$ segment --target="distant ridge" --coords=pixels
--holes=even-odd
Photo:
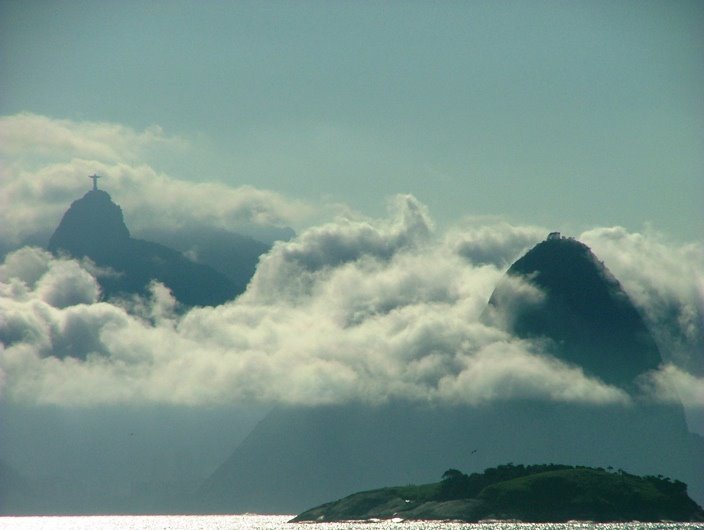
[[[272,245],[239,233],[216,228],[196,225],[192,226],[173,228],[169,230],[159,229],[146,229],[139,234],[145,239],[161,243],[180,252],[199,263],[205,264],[227,277],[233,284],[238,293],[244,292],[255,272],[260,256],[264,254],[270,250]]]
[[[88,257],[101,267],[109,267],[115,273],[98,277],[104,296],[109,297],[130,294],[145,294],[151,280],[157,280],[169,287],[177,300],[183,304],[190,306],[218,305],[234,298],[239,292],[228,278],[206,265],[194,262],[169,247],[143,240],[132,238],[124,220],[121,208],[113,202],[109,194],[103,190],[93,189],[71,204],[49,241],[48,249],[54,253],[64,252],[75,258]]]

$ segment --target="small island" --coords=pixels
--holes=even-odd
[[[484,520],[515,520],[527,522],[563,522],[573,520],[604,522],[641,521],[645,522],[668,521],[704,521],[704,511],[688,496],[686,483],[659,476],[636,476],[621,470],[550,464],[544,465],[519,465],[507,464],[468,475],[453,468],[445,472],[440,482],[429,484],[392,487],[357,493],[306,511],[294,518],[291,522],[320,522],[362,520],[455,520],[469,522],[478,522]]]

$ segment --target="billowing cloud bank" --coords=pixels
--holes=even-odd
[[[541,353],[540,344],[520,340],[480,323],[479,317],[503,269],[494,265],[473,263],[466,249],[479,236],[469,228],[441,236],[434,233],[425,208],[410,196],[397,196],[388,219],[362,221],[345,219],[309,229],[290,242],[277,244],[264,259],[244,296],[216,308],[197,308],[179,315],[168,291],[155,283],[150,300],[126,300],[119,304],[100,302],[97,283],[85,264],[56,258],[37,248],[25,248],[10,254],[0,268],[1,302],[0,336],[5,347],[0,355],[5,383],[4,398],[15,401],[79,405],[127,402],[160,402],[181,404],[256,403],[322,404],[351,401],[380,402],[391,399],[478,404],[493,400],[531,397],[571,402],[626,403],[630,399],[623,392],[584,375],[578,367],[569,366]],[[669,384],[687,376],[689,388],[702,382],[671,365],[649,378],[650,388],[664,399],[675,399]],[[495,242],[501,239],[514,248],[496,248],[497,255],[520,252],[525,242],[507,232],[526,230],[499,225],[477,229]],[[687,391],[688,401],[698,402],[702,395]],[[676,286],[652,286],[656,291],[669,292]]]
[[[488,401],[529,397],[570,402],[627,404],[634,398],[542,353],[541,343],[519,340],[479,321],[493,288],[513,258],[546,236],[546,229],[505,224],[465,225],[437,233],[425,207],[409,195],[393,199],[387,219],[368,219],[353,215],[307,229],[289,242],[277,244],[262,260],[245,294],[220,307],[176,311],[174,299],[161,284],[153,284],[151,298],[102,302],[95,274],[105,274],[90,263],[56,258],[37,248],[26,247],[9,254],[0,267],[0,375],[2,398],[14,402],[85,406],[115,403],[227,404],[270,403],[315,404],[355,401],[374,403],[394,399],[479,405]],[[2,118],[0,148],[5,157],[0,192],[0,240],[16,241],[33,231],[52,229],[71,200],[84,194],[86,175],[96,171],[110,176],[110,191],[123,208],[129,223],[203,223],[229,228],[239,222],[289,222],[308,207],[268,191],[177,181],[140,162],[141,152],[156,144],[178,149],[182,141],[168,138],[157,127],[140,133],[113,125],[52,120],[31,114]],[[600,228],[579,235],[618,277],[650,320],[670,364],[641,380],[648,397],[668,401],[682,398],[691,406],[704,406],[699,354],[702,343],[702,296],[704,251],[701,245],[672,246],[654,234],[633,234],[619,228]],[[524,286],[524,296],[541,296]]]

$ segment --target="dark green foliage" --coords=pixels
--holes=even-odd
[[[437,499],[439,494],[440,484],[436,483],[430,484],[401,486],[392,488],[395,494],[404,499],[409,499],[418,502],[423,502]]]
[[[521,519],[533,521],[564,521],[572,519],[586,519],[598,521],[631,520],[649,521],[670,520],[688,520],[694,512],[701,511],[687,495],[685,485],[654,477],[639,477],[623,472],[612,473],[591,468],[575,467],[566,467],[562,469],[532,474],[491,485],[482,490],[478,497],[488,502],[495,512],[511,517],[520,515]]]
[[[620,470],[613,472],[598,468],[552,464],[527,466],[508,464],[467,475],[456,469],[446,470],[440,483],[417,486],[392,487],[353,494],[343,499],[308,510],[297,517],[296,521],[326,521],[398,517],[412,519],[456,519],[476,521],[486,518],[497,519],[512,519],[534,522],[558,522],[572,520],[613,521],[681,521],[704,520],[704,511],[688,496],[685,483],[655,476],[638,477]]]
[[[443,474],[439,494],[436,500],[450,500],[476,497],[484,488],[493,484],[533,474],[570,468],[569,466],[552,464],[542,465],[514,465],[511,463],[493,468],[488,468],[482,473],[474,473],[467,475],[455,469],[450,469]]]

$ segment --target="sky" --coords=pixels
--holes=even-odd
[[[684,403],[704,433],[704,372],[700,349],[704,341],[704,219],[701,204],[704,193],[704,5],[700,2],[123,2],[0,1],[0,250],[10,251],[0,262],[0,404],[13,431],[0,429],[0,455],[27,474],[35,461],[55,461],[56,450],[23,441],[23,432],[40,432],[51,416],[63,432],[74,431],[78,417],[92,433],[114,424],[129,430],[129,410],[150,426],[164,406],[170,426],[202,433],[220,433],[226,414],[234,415],[227,436],[241,438],[267,407],[403,400],[476,406],[495,400],[533,398],[598,406],[627,406],[639,399]],[[630,395],[546,354],[538,342],[521,340],[479,319],[493,288],[512,261],[555,229],[584,241],[618,278],[646,318],[663,352],[664,364],[638,381],[639,395]],[[245,294],[225,305],[180,312],[166,287],[155,283],[148,298],[104,302],[96,279],[107,271],[26,245],[47,239],[72,201],[87,193],[93,172],[121,209],[131,232],[200,225],[236,231],[246,226],[292,226],[298,235],[264,255]],[[195,424],[193,408],[213,411],[209,425]],[[215,465],[212,454],[197,472],[202,479]],[[225,459],[229,446],[219,437],[218,455]],[[526,296],[540,297],[526,285],[515,286]]]
[[[620,226],[639,231],[650,225],[679,241],[700,240],[704,227],[701,199],[704,195],[704,39],[701,34],[704,8],[700,2],[279,2],[57,2],[0,2],[1,115],[30,113],[56,120],[129,127],[138,135],[158,131],[181,148],[150,150],[145,161],[156,171],[190,182],[212,182],[272,191],[321,209],[324,205],[344,205],[368,215],[383,215],[388,196],[409,192],[430,208],[435,222],[446,225],[466,216],[498,216],[572,233],[594,226]],[[326,215],[310,216],[291,220],[297,230]]]

